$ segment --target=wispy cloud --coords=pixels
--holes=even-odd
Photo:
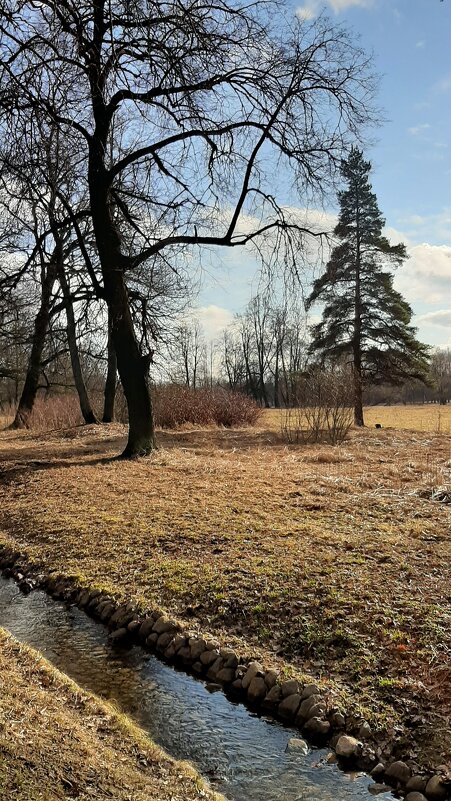
[[[423,49],[425,46],[425,42],[424,40],[420,40],[416,42],[415,47],[419,49]]]
[[[440,94],[449,92],[451,89],[451,74],[448,74],[441,79],[435,84],[434,88],[435,92]]]
[[[424,123],[416,126],[410,127],[407,129],[409,134],[413,136],[417,136],[423,133],[431,128],[431,125],[428,123]]]
[[[427,324],[446,328],[451,327],[451,310],[449,309],[447,310],[440,310],[433,312],[427,313],[422,315],[417,318],[417,323]]]
[[[309,20],[317,16],[324,7],[331,9],[336,15],[352,7],[369,8],[374,5],[375,0],[305,0],[304,4],[297,8],[296,13],[299,18]]]
[[[414,214],[398,218],[398,224],[408,237],[412,244],[417,244],[434,241],[438,244],[451,242],[451,206],[436,214],[428,215],[424,215]]]

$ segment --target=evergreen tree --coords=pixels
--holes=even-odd
[[[416,329],[410,325],[412,311],[409,305],[393,286],[393,275],[387,269],[400,266],[407,257],[404,244],[393,245],[381,234],[385,221],[381,214],[369,180],[371,164],[363,159],[363,153],[353,146],[347,159],[342,161],[341,173],[348,187],[338,194],[340,206],[339,220],[334,232],[339,241],[332,251],[325,273],[314,282],[313,289],[307,301],[307,308],[317,301],[324,304],[322,320],[312,328],[311,353],[316,355],[321,362],[349,362],[352,366],[354,390],[354,414],[356,426],[364,426],[362,396],[365,383],[384,383],[399,384],[410,378],[425,380],[428,368],[428,348],[416,339]]]

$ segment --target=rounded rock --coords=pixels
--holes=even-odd
[[[219,656],[219,652],[216,650],[206,650],[200,655],[200,659],[201,663],[205,666],[210,666],[216,661]]]
[[[287,744],[286,751],[290,753],[298,753],[303,755],[307,755],[309,751],[309,747],[306,741],[301,738],[291,737]]]
[[[257,676],[258,673],[263,673],[263,669],[259,662],[251,662],[248,666],[247,670],[242,680],[243,689],[247,690],[250,685],[253,678]]]
[[[280,686],[277,684],[270,689],[265,698],[262,704],[262,707],[267,710],[273,710],[277,708],[282,699],[281,691]]]
[[[126,628],[119,628],[112,632],[109,636],[109,641],[114,644],[122,642],[128,639],[129,634]]]
[[[239,661],[237,655],[232,649],[222,648],[220,650],[220,655],[224,662],[224,667],[228,669],[233,669],[235,670],[238,666]]]
[[[387,769],[385,773],[386,778],[393,782],[395,782],[405,786],[411,777],[411,768],[404,762],[399,760],[392,763]]]
[[[426,797],[420,792],[416,791],[411,791],[413,792],[409,792],[405,798],[405,801],[427,801]]]
[[[278,675],[275,670],[270,670],[266,672],[264,677],[267,688],[270,690],[276,685],[278,679]]]
[[[326,707],[325,703],[321,701],[313,704],[310,706],[307,712],[302,712],[302,704],[305,702],[302,702],[299,711],[296,722],[300,725],[307,723],[310,719],[315,718],[323,717],[326,712]]]
[[[368,722],[364,721],[361,725],[358,732],[358,736],[360,740],[370,739],[372,735],[372,731],[370,726]]]
[[[224,667],[217,673],[216,680],[223,684],[229,684],[233,682],[235,677],[235,672],[233,668]]]
[[[280,685],[283,699],[284,698],[295,694],[299,694],[299,684],[297,680],[292,679],[285,681]]]
[[[374,795],[378,795],[382,793],[391,792],[392,788],[389,786],[385,784],[380,783],[376,783],[374,784],[369,786],[368,789],[370,794]]]
[[[309,719],[310,715],[310,711],[319,703],[323,703],[322,698],[319,694],[312,694],[307,698],[303,700],[301,698],[301,702],[298,713],[299,722],[305,721]]]
[[[169,631],[174,631],[178,628],[176,624],[169,618],[165,615],[161,615],[153,625],[152,632],[156,633],[160,635]]]
[[[250,703],[257,703],[265,698],[267,692],[267,688],[265,683],[264,678],[258,676],[254,676],[247,690],[247,698]]]
[[[296,693],[292,695],[287,697],[282,700],[278,707],[278,714],[282,719],[290,721],[294,720],[296,716],[301,700],[299,693]]]
[[[436,774],[437,775],[432,776],[427,783],[425,790],[425,795],[432,801],[440,801],[447,798],[447,789],[445,785],[444,785],[440,776]]]
[[[329,735],[330,731],[330,723],[326,720],[319,717],[311,717],[307,722],[303,728],[303,732],[311,738],[315,740],[323,740]]]
[[[338,740],[335,749],[338,756],[345,759],[352,759],[360,756],[362,749],[362,743],[355,738],[348,735],[341,735]]]
[[[216,681],[217,676],[220,671],[223,667],[223,662],[222,658],[218,656],[214,663],[210,666],[207,672],[207,678],[211,680]]]
[[[332,715],[331,719],[331,723],[334,728],[339,729],[344,729],[346,724],[346,721],[344,715],[338,712],[336,712]]]
[[[423,795],[426,788],[427,783],[427,779],[423,776],[417,774],[412,776],[407,783],[406,788],[407,792],[417,792]]]
[[[309,684],[304,687],[302,692],[301,695],[301,699],[304,700],[309,698],[310,696],[315,695],[320,695],[320,691],[317,685],[315,684]]]
[[[191,638],[188,642],[190,649],[190,655],[192,660],[195,661],[199,660],[201,654],[205,651],[206,647],[206,641],[202,638],[195,639]]]

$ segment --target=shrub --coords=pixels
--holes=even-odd
[[[215,425],[227,427],[254,425],[262,411],[250,398],[239,393],[230,392],[221,388],[193,390],[180,385],[160,385],[153,388],[152,392],[156,426],[163,428],[176,428],[183,425]],[[68,393],[44,398],[37,398],[29,422],[29,428],[40,432],[74,427],[83,424],[77,395]],[[120,422],[127,423],[127,410],[123,394],[119,389],[116,404],[116,419]],[[7,408],[0,418],[4,426],[13,420],[15,409]]]
[[[163,428],[175,428],[186,424],[199,425],[209,425],[214,424],[225,427],[255,425],[262,411],[251,399],[244,395],[219,388],[194,390],[187,387],[176,385],[159,385],[152,390],[156,425]]]
[[[38,431],[46,431],[55,429],[68,428],[83,424],[83,420],[77,394],[67,394],[51,396],[47,398],[42,398],[38,397],[35,402],[29,421],[29,428]]]
[[[286,440],[293,443],[315,443],[321,441],[326,441],[332,444],[337,444],[344,441],[353,423],[353,415],[350,376],[344,371],[326,371],[318,369],[298,377],[295,390],[294,408],[286,409],[282,419],[282,433]]]

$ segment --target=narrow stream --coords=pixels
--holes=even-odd
[[[39,590],[23,597],[13,581],[0,577],[0,624],[21,641],[35,647],[53,664],[83,687],[107,699],[112,699],[174,757],[190,760],[209,781],[231,801],[347,801],[353,799],[369,800],[368,786],[372,781],[366,776],[345,775],[335,765],[326,763],[327,750],[312,749],[307,755],[286,752],[287,743],[296,733],[275,722],[253,715],[241,705],[232,703],[221,693],[210,694],[202,682],[166,665],[136,646],[128,650],[112,648],[107,639],[107,630],[76,608],[54,600]],[[391,795],[385,793],[377,797],[394,801]]]

